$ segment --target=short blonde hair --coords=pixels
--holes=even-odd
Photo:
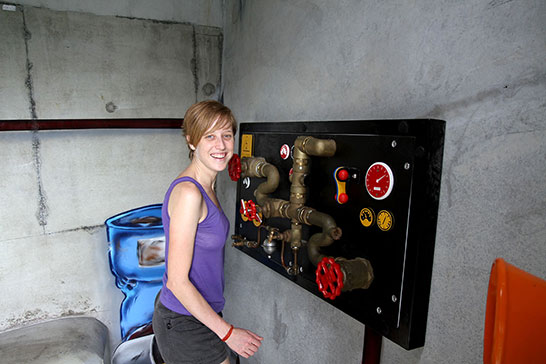
[[[220,129],[230,124],[234,135],[237,130],[237,122],[230,109],[216,100],[208,100],[193,104],[186,112],[182,125],[183,134],[186,138],[189,151],[189,158],[192,159],[194,151],[190,148],[190,144],[196,147],[199,142],[206,132]]]

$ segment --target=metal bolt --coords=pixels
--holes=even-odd
[[[268,259],[271,259],[271,255],[268,255]]]
[[[394,139],[391,144],[393,148],[397,146],[397,143]]]
[[[404,166],[404,167],[407,171],[410,167],[410,163],[405,163]]]
[[[303,272],[303,267],[299,266],[301,267],[299,269],[300,273]]]
[[[243,224],[241,222],[239,225],[239,228],[242,228],[243,226]]]
[[[382,313],[382,309],[379,307],[378,306],[376,310],[378,314],[381,314]]]
[[[353,180],[354,179],[357,179],[358,175],[356,173],[352,175]]]
[[[292,261],[290,261],[289,264],[290,268],[293,264]]]
[[[397,302],[397,297],[394,295],[392,295],[392,300],[393,302]]]

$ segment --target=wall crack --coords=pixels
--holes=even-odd
[[[44,234],[47,223],[47,218],[49,214],[45,192],[43,186],[41,171],[41,167],[42,163],[41,158],[41,142],[38,133],[38,126],[36,121],[38,117],[36,109],[36,103],[34,97],[34,93],[32,73],[33,64],[30,60],[29,53],[29,40],[31,39],[32,35],[27,26],[24,8],[22,8],[23,36],[25,44],[26,67],[27,73],[25,81],[25,85],[28,91],[30,116],[33,121],[32,142],[33,161],[36,172],[36,177],[38,192],[38,207],[36,215],[39,224],[43,229]]]
[[[195,99],[196,103],[198,100],[199,83],[198,68],[198,62],[197,39],[196,30],[195,26],[192,26],[192,37],[193,53],[193,57],[191,61],[191,68],[194,79],[194,83]]]

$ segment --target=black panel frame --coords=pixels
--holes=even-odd
[[[346,292],[333,301],[322,297],[308,271],[296,276],[289,276],[275,258],[268,257],[261,248],[253,249],[243,247],[239,249],[308,291],[319,297],[408,350],[423,346],[425,337],[440,191],[445,129],[445,121],[428,119],[402,119],[398,120],[372,120],[246,123],[240,125],[240,138],[245,134],[251,134],[258,138],[275,138],[279,135],[286,140],[286,135],[292,135],[292,139],[300,135],[311,135],[320,138],[331,136],[342,141],[357,137],[373,141],[380,146],[395,140],[400,151],[392,160],[404,155],[410,166],[406,180],[399,178],[400,186],[409,196],[392,197],[397,203],[393,208],[408,208],[407,219],[395,222],[406,226],[403,266],[392,269],[396,276],[398,268],[402,273],[401,292],[391,304],[399,306],[390,310],[384,297],[373,303],[383,307],[380,314],[368,307],[377,297],[366,296],[369,292]],[[237,203],[235,234],[246,236],[250,239],[256,239],[255,227],[249,222],[244,223],[240,216]],[[269,157],[268,161],[277,166],[281,174],[281,184],[278,190],[286,191],[288,186],[285,162]],[[335,256],[342,254],[350,259],[352,252],[336,245],[343,244],[341,240],[326,249],[325,253]],[[388,255],[371,261],[375,271],[383,273],[390,262]],[[246,190],[239,179],[237,190],[237,201],[251,199],[253,189]],[[278,154],[278,144],[272,143],[262,144],[257,148],[269,156]],[[325,195],[312,186],[306,205],[313,207],[313,200],[322,199]],[[267,223],[284,229],[289,228],[289,222],[271,218]],[[301,248],[299,260],[304,268],[309,265],[306,259],[305,249]],[[303,235],[310,236],[315,230],[305,227]],[[386,151],[386,147],[374,147],[372,153]],[[255,179],[252,183],[254,189],[264,179]],[[328,163],[314,160],[321,157],[311,157],[315,164]],[[353,239],[357,237],[343,235],[343,239]],[[329,196],[331,187],[325,187]],[[289,200],[286,195],[277,197]],[[406,172],[397,172],[399,177]],[[261,241],[266,236],[262,232]],[[286,259],[291,255],[285,252]],[[396,216],[403,216],[398,211]],[[376,281],[381,282],[381,275]],[[292,164],[290,158],[286,163]]]

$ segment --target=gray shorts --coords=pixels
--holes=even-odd
[[[228,347],[217,335],[193,316],[182,315],[172,311],[164,306],[157,298],[152,322],[154,334],[161,354],[166,364],[218,364],[225,360],[228,355]]]

